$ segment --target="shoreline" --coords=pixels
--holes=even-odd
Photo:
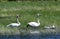
[[[30,35],[37,34],[42,34],[40,35],[44,34],[42,35],[46,34],[50,35],[51,34],[59,34],[60,33],[59,29],[57,32],[57,29],[27,29],[29,30],[25,29],[12,28],[8,27],[10,28],[4,27],[2,26],[0,30],[0,35],[23,35],[32,34]]]

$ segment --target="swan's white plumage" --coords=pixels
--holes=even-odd
[[[51,26],[46,26],[43,28],[48,29],[55,29],[55,26],[53,25]]]
[[[21,24],[18,19],[18,14],[17,17],[17,23],[11,23],[6,26],[8,27],[19,27]]]
[[[37,27],[37,26],[41,25],[39,23],[35,22],[32,22],[28,23],[28,25]]]
[[[40,26],[40,22],[38,16],[39,18],[39,14],[37,14],[37,22],[29,22],[28,25],[33,27],[37,27]],[[27,25],[27,27],[28,27],[28,26]]]
[[[12,23],[6,26],[10,27],[9,26],[17,27],[21,25],[21,24],[16,23]]]

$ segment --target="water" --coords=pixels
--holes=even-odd
[[[60,39],[60,34],[52,35],[46,35],[48,34],[44,35],[39,34],[41,35],[37,34],[31,34],[33,35],[30,34],[28,35],[0,35],[0,39]]]
[[[29,30],[29,32],[26,34],[26,31],[23,30],[24,34],[23,33],[19,35],[0,35],[0,39],[60,39],[60,32],[58,32],[59,30],[58,31],[54,29],[55,30],[47,29],[47,30],[45,29],[44,30],[40,30],[40,31],[37,30],[37,31],[36,30]],[[49,32],[50,32],[50,35]],[[42,32],[44,32],[42,33]],[[44,34],[43,34],[44,33]]]

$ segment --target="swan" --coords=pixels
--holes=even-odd
[[[27,27],[30,26],[32,27],[36,27],[40,26],[40,22],[38,17],[39,17],[40,14],[37,14],[37,22],[29,22],[27,26]]]
[[[16,19],[17,17],[17,22],[15,23],[11,23],[6,26],[9,27],[19,27],[21,24],[18,19],[19,16],[17,15]]]
[[[46,29],[55,29],[56,28],[54,24],[51,26],[52,25],[48,26],[43,27]]]
[[[49,28],[51,29],[55,29],[56,28],[55,25],[53,25]]]

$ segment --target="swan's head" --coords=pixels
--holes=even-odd
[[[51,27],[56,27],[54,25]]]
[[[41,14],[38,13],[37,15],[39,16]]]
[[[19,18],[19,17],[18,13],[16,17]]]
[[[55,23],[54,23],[52,27],[55,27]]]
[[[37,17],[38,17],[42,14],[40,14],[38,12]]]

